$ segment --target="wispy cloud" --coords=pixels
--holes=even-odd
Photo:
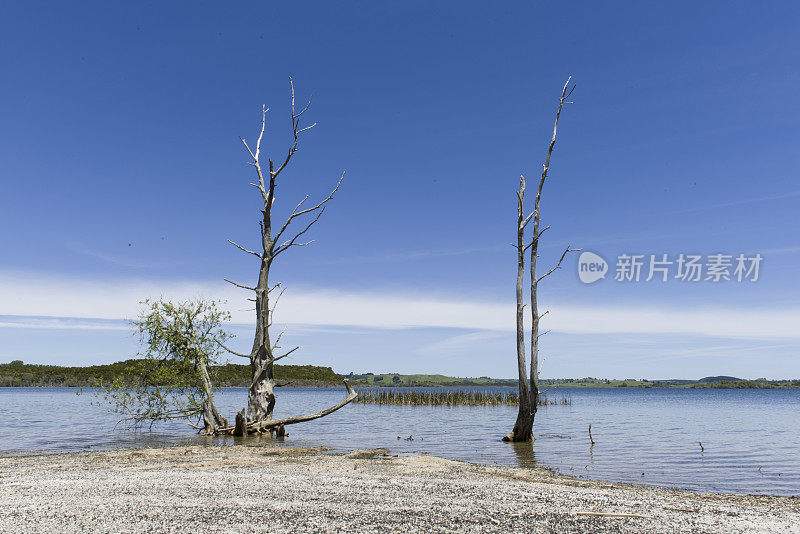
[[[168,262],[148,260],[141,259],[135,256],[131,257],[126,257],[122,255],[113,254],[103,251],[99,251],[81,244],[69,241],[62,244],[68,249],[83,255],[100,260],[105,263],[108,263],[117,266],[138,269],[152,269],[164,267],[172,267],[184,264],[186,262],[180,261]]]
[[[512,301],[480,301],[444,296],[382,292],[348,292],[305,288],[286,291],[276,315],[276,321],[290,325],[390,329],[427,327],[506,332],[514,330],[514,306]],[[223,283],[207,282],[136,280],[88,280],[28,273],[0,273],[0,315],[120,320],[137,316],[140,301],[146,298],[184,299],[205,296],[227,301],[234,324],[252,324],[253,318],[244,293]],[[564,334],[666,334],[706,336],[719,338],[800,339],[800,308],[709,307],[705,308],[653,307],[572,303],[551,305],[546,328]]]
[[[760,197],[739,199],[726,202],[705,205],[694,208],[689,208],[681,211],[684,212],[689,212],[706,211],[712,209],[724,208],[758,203],[800,197],[800,191],[796,190],[777,194]]]
[[[739,356],[750,357],[754,354],[764,354],[775,349],[783,349],[798,348],[798,342],[773,344],[755,343],[744,343],[740,342],[734,343],[729,343],[717,345],[688,348],[679,348],[671,347],[664,349],[664,343],[656,349],[651,348],[648,353],[629,355],[624,358],[616,361],[625,361],[630,362],[634,361],[655,362],[688,359],[729,358]]]
[[[410,261],[423,259],[460,256],[504,250],[508,247],[493,246],[495,247],[471,247],[467,248],[416,250],[395,251],[380,254],[345,257],[319,261],[320,264],[342,264],[373,263],[403,261]]]
[[[495,340],[509,337],[506,332],[488,331],[479,331],[455,336],[424,346],[416,350],[415,353],[426,355],[436,355],[460,353],[466,349],[485,341],[495,341]]]
[[[766,309],[743,307],[713,307],[688,309],[644,307],[636,306],[626,307],[616,306],[552,306],[553,311],[548,318],[548,328],[558,332],[578,334],[600,334],[607,333],[630,334],[661,334],[694,335],[723,338],[776,339],[800,339],[800,332],[795,325],[800,318],[800,308]]]
[[[123,330],[130,330],[131,328],[127,321],[117,320],[94,320],[80,319],[65,317],[28,317],[0,316],[0,328],[12,328],[58,330],[110,330],[114,331]]]

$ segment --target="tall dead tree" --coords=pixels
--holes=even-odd
[[[557,109],[553,132],[539,181],[533,211],[526,217],[524,207],[525,177],[520,175],[520,183],[517,195],[517,243],[512,245],[517,249],[518,264],[516,290],[516,335],[519,384],[519,407],[517,419],[511,432],[502,439],[506,441],[520,442],[532,440],[532,428],[539,401],[539,367],[538,362],[539,338],[547,332],[540,332],[539,325],[541,318],[549,312],[539,314],[538,303],[538,285],[543,279],[559,269],[567,253],[575,250],[567,246],[555,266],[539,277],[537,267],[540,237],[549,227],[540,228],[541,218],[540,200],[544,184],[548,176],[551,157],[555,144],[560,113],[574,90],[575,86],[570,87],[571,76],[563,86]],[[525,253],[530,247],[531,354],[530,379],[527,375],[525,348],[525,337],[523,313],[525,304],[523,293],[525,258]],[[533,228],[531,242],[525,245],[525,228],[532,219]]]
[[[531,407],[530,403],[531,399],[526,368],[524,316],[524,309],[525,305],[523,291],[525,264],[525,229],[534,214],[525,217],[524,211],[525,178],[521,174],[519,189],[517,193],[517,209],[518,213],[517,226],[517,241],[516,245],[518,262],[516,288],[516,343],[518,368],[519,406],[517,419],[512,433],[505,437],[505,441],[526,441],[530,439],[533,419],[533,413],[536,407]]]
[[[300,347],[296,347],[276,357],[275,352],[279,347],[282,331],[273,341],[270,334],[275,308],[283,291],[279,283],[270,286],[270,270],[275,259],[292,248],[306,246],[314,241],[302,241],[309,230],[318,221],[341,184],[344,177],[343,173],[332,191],[321,201],[313,205],[307,205],[308,195],[303,198],[282,223],[273,220],[273,208],[279,179],[296,153],[301,135],[317,124],[301,127],[301,118],[310,106],[311,100],[298,112],[295,106],[295,95],[293,83],[290,77],[292,139],[286,156],[277,165],[268,157],[266,173],[262,165],[261,144],[264,133],[268,108],[263,107],[260,132],[253,151],[244,139],[240,138],[252,159],[250,164],[255,170],[257,180],[250,183],[259,191],[263,204],[260,220],[260,252],[253,251],[233,241],[228,241],[242,251],[259,259],[260,266],[257,284],[253,287],[226,280],[237,287],[254,292],[256,323],[253,346],[250,354],[240,354],[226,348],[230,353],[250,359],[252,379],[248,392],[246,412],[237,415],[237,426],[221,429],[238,434],[276,429],[280,435],[283,431],[283,425],[314,419],[326,415],[352,401],[357,396],[345,379],[348,394],[344,401],[317,414],[274,420],[273,415],[276,399],[274,390],[277,386],[273,370],[275,362],[287,356]],[[270,303],[270,296],[275,291],[275,299]]]

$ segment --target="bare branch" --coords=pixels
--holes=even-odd
[[[245,354],[236,352],[229,348],[217,339],[214,339],[218,345],[219,345],[225,350],[229,353],[230,353],[237,356],[250,359],[251,358],[251,354]]]
[[[251,254],[261,259],[261,255],[255,252],[248,249],[237,243],[232,241],[233,240],[228,239],[227,241],[231,244],[235,246],[244,252]]]
[[[283,163],[279,166],[277,170],[270,169],[271,180],[275,180],[288,164],[293,156],[297,149],[297,139],[295,139],[294,145],[290,148],[288,153]]]
[[[285,291],[286,288],[285,287],[281,287],[281,290],[277,297],[276,297],[271,311],[274,312],[275,308],[276,308],[280,298]]]
[[[303,210],[298,211],[299,209],[309,196],[306,196],[295,208],[292,213],[287,219],[279,231],[275,236],[274,241],[278,242],[283,234],[294,219],[303,215],[319,210],[323,209],[325,204],[330,201],[338,190],[346,173],[344,170],[336,185],[326,198],[314,206]],[[320,218],[318,214],[317,219]]]
[[[547,226],[536,234],[528,245],[525,246],[525,250],[535,245],[535,243],[538,247],[538,241],[541,236],[544,232],[550,228],[550,226]],[[535,212],[531,215],[535,215],[536,212]],[[536,223],[535,222],[534,227],[536,227]]]
[[[254,161],[258,161],[255,154],[252,151],[243,137],[239,137],[242,142],[252,158],[253,158]]]
[[[293,80],[291,76],[289,76],[290,89],[291,93],[291,107],[292,117],[294,120],[295,116],[295,92],[293,84]]]
[[[295,153],[296,153],[299,139],[299,134],[316,126],[316,123],[306,128],[299,128],[300,121],[299,120],[300,116],[307,110],[311,102],[311,98],[301,112],[298,114],[295,110],[295,94],[292,77],[289,78],[291,93],[291,111],[292,119],[293,141],[284,160],[276,170],[270,169],[271,180],[274,180],[286,167]]]
[[[270,109],[262,105],[262,114],[261,129],[257,141],[256,146],[256,150],[254,159],[258,164],[260,153],[260,149],[263,136],[265,129],[265,120],[266,114]]]
[[[561,268],[561,265],[567,253],[580,251],[582,249],[572,249],[567,246],[556,265],[543,275],[537,278],[535,282],[536,286],[543,279],[551,274],[555,271]]]
[[[524,229],[533,217],[534,213],[531,213],[524,219],[521,225],[521,228]]]
[[[537,339],[549,333],[552,330],[547,330],[543,332],[542,332],[537,335]]]
[[[305,127],[297,131],[298,134],[303,132],[309,130],[317,125],[317,123],[313,123],[312,125]]]
[[[306,111],[310,106],[311,102],[313,98],[313,93],[309,98],[308,102],[302,110],[293,117],[298,118],[300,118]]]
[[[315,218],[308,223],[304,229],[295,235],[292,239],[285,242],[275,249],[274,254],[272,255],[276,256],[282,252],[283,252],[292,246],[301,246],[310,244],[312,242],[301,243],[297,243],[297,239],[306,233],[320,218],[324,214],[325,208],[323,207],[317,214]]]
[[[256,288],[243,285],[232,281],[226,278],[223,279],[223,280],[237,287],[248,290],[255,291],[256,291]]]
[[[307,194],[297,205],[293,210],[292,213],[289,218],[290,220],[295,217],[298,216],[298,211],[303,204],[307,201],[309,197]],[[276,238],[280,237],[280,233],[276,235]]]
[[[288,356],[300,348],[301,347],[297,346],[290,350],[286,353],[280,356],[276,357],[273,358],[273,362],[284,358]]]
[[[551,156],[556,142],[557,129],[561,111],[564,104],[571,103],[566,101],[567,97],[572,94],[575,87],[574,85],[567,95],[567,90],[572,77],[570,76],[563,87],[557,110],[552,137],[548,149],[547,155],[544,163],[539,185],[537,197],[540,197],[543,184],[548,175]],[[538,211],[538,201],[537,203],[537,207],[536,211]]]
[[[273,351],[277,348],[279,348],[279,342],[283,335],[286,330],[286,328],[285,328],[280,332],[271,348]]]
[[[316,241],[314,240],[310,240],[310,241],[298,243],[290,243],[289,246],[306,246],[314,243]]]
[[[281,297],[285,290],[285,288],[281,288],[281,290],[277,297],[276,297],[272,307],[269,311],[269,315],[267,325],[270,326],[273,324],[274,313],[278,303]]]

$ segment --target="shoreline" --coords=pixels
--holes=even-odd
[[[167,439],[162,441],[137,445],[129,443],[122,445],[99,446],[91,448],[71,450],[41,449],[0,451],[0,462],[6,459],[14,459],[98,454],[118,452],[136,453],[137,451],[182,449],[227,449],[235,447],[274,447],[276,455],[281,455],[280,450],[307,450],[324,456],[339,457],[355,452],[387,451],[383,459],[420,456],[482,468],[508,469],[525,471],[532,470],[548,474],[553,478],[625,487],[683,492],[693,494],[751,497],[769,497],[800,500],[800,495],[784,495],[765,492],[761,493],[711,490],[652,483],[625,482],[602,478],[594,478],[577,474],[566,474],[557,468],[540,465],[532,467],[519,467],[501,464],[484,463],[455,458],[449,458],[423,451],[413,453],[398,451],[382,447],[375,449],[350,449],[328,445],[289,445],[282,442],[258,442],[250,444],[231,443],[181,443],[173,439]],[[249,439],[276,440],[274,437],[251,436]],[[0,474],[2,473],[2,463],[0,463]],[[229,437],[238,440],[242,438]]]
[[[166,446],[0,457],[0,532],[22,532],[34,530],[91,531],[136,531],[147,530],[237,532],[288,530],[294,532],[453,532],[528,532],[532,529],[561,532],[662,532],[668,530],[715,532],[800,532],[800,498],[774,496],[708,493],[590,480],[554,473],[542,468],[520,468],[464,463],[427,455],[395,456],[386,449],[359,450],[337,455],[322,447],[275,446],[261,442],[228,446]]]

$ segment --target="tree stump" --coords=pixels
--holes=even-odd
[[[246,436],[247,434],[245,411],[243,408],[241,411],[237,413],[235,427],[233,433],[234,436]]]

